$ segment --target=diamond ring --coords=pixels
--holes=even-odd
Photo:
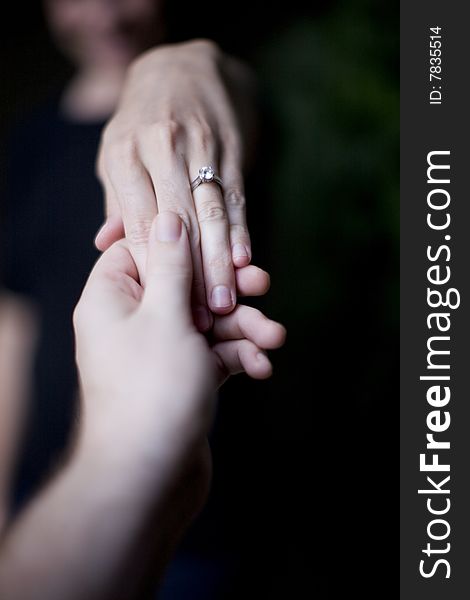
[[[204,166],[199,169],[198,175],[191,183],[191,191],[193,191],[200,185],[204,183],[211,183],[215,182],[222,187],[222,181],[218,175],[217,176],[212,166]]]

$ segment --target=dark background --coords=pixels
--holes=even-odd
[[[272,273],[272,290],[262,306],[289,329],[287,347],[273,356],[275,375],[269,383],[232,380],[221,398],[220,413],[213,440],[215,472],[213,496],[205,516],[192,534],[202,554],[217,548],[222,536],[224,549],[238,561],[232,597],[287,598],[339,598],[342,585],[364,598],[394,598],[395,563],[390,560],[398,530],[394,507],[395,493],[394,430],[397,401],[398,291],[398,2],[361,0],[314,3],[307,11],[299,1],[270,4],[239,1],[227,7],[229,17],[220,16],[220,2],[205,2],[204,16],[214,9],[214,18],[202,18],[199,3],[169,2],[170,40],[207,35],[251,63],[259,77],[263,134],[257,167],[248,180],[249,221],[254,241],[254,262]],[[0,134],[4,134],[17,115],[30,108],[63,83],[71,70],[50,44],[38,6],[12,5],[9,19],[2,19]]]
[[[470,285],[468,274],[469,238],[468,168],[469,160],[467,127],[469,80],[462,77],[462,63],[467,60],[466,31],[469,15],[469,4],[444,4],[436,0],[426,1],[426,10],[414,3],[402,3],[401,122],[401,316],[400,320],[401,408],[400,438],[401,454],[401,600],[412,600],[416,598],[458,600],[469,595],[468,563],[470,531],[469,438],[470,410],[468,388],[470,322],[468,308]],[[448,559],[451,568],[450,579],[445,579],[446,571],[442,563],[432,578],[423,578],[419,572],[420,561],[425,559],[424,570],[428,573],[435,561],[422,554],[428,543],[436,550],[436,543],[426,532],[434,517],[427,508],[427,499],[432,497],[431,507],[435,509],[438,499],[427,493],[419,495],[416,491],[429,489],[428,475],[439,482],[441,473],[419,472],[419,454],[431,452],[427,448],[427,416],[432,408],[425,397],[433,382],[419,380],[420,375],[449,375],[450,401],[446,410],[450,411],[451,425],[441,436],[450,442],[450,449],[439,453],[439,463],[450,463],[450,480],[444,488],[450,490],[450,509],[442,518],[450,523],[450,536],[440,541],[440,549],[449,549],[449,553],[431,556]],[[426,253],[427,247],[436,248],[445,243],[450,246],[450,281],[440,288],[458,288],[461,299],[460,307],[449,311],[451,324],[445,344],[450,353],[440,364],[449,365],[449,371],[434,371],[428,368],[428,339],[438,334],[435,327],[428,329],[427,316],[434,311],[427,303],[427,288],[435,289],[427,272],[430,266]],[[431,190],[445,188],[451,196],[449,229],[437,231],[427,225],[428,206],[427,197]],[[450,150],[445,162],[450,165],[450,185],[427,184],[428,152]],[[429,80],[431,28],[441,27],[442,69],[440,83]],[[431,86],[442,86],[442,105],[429,105]],[[429,530],[436,536],[436,523]]]

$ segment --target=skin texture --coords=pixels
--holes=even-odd
[[[210,461],[206,437],[212,420],[215,389],[231,374],[243,371],[256,378],[265,378],[271,374],[271,364],[263,349],[280,347],[285,339],[284,328],[253,309],[241,306],[229,316],[217,317],[211,344],[193,325],[190,303],[192,263],[187,231],[179,217],[167,211],[157,216],[150,230],[147,258],[145,291],[140,284],[137,269],[125,241],[116,242],[98,261],[84,290],[74,315],[78,364],[82,389],[83,416],[76,446],[69,461],[6,534],[0,546],[0,596],[13,600],[43,597],[52,600],[141,598],[147,586],[146,569],[161,572],[179,536],[205,500],[210,474]]]
[[[251,245],[246,220],[243,171],[248,134],[253,128],[248,103],[253,94],[251,81],[245,69],[223,55],[213,43],[205,40],[196,40],[185,44],[160,47],[144,54],[130,68],[117,111],[105,129],[98,161],[98,172],[106,193],[108,221],[96,238],[96,245],[102,250],[125,233],[142,280],[144,274],[146,240],[152,219],[158,211],[170,210],[178,213],[189,231],[194,270],[192,301],[199,327],[204,331],[210,327],[212,318],[205,307],[218,314],[227,314],[237,304],[234,268],[246,266],[251,260]],[[223,190],[215,183],[201,185],[192,193],[189,185],[202,165],[212,165],[223,181]]]
[[[147,259],[145,289],[138,283],[139,276],[126,241],[116,242],[97,264],[75,313],[77,336],[77,358],[85,397],[104,397],[106,403],[103,408],[93,402],[92,406],[85,405],[85,417],[97,424],[102,417],[107,422],[111,413],[122,418],[121,430],[129,429],[129,435],[139,438],[126,440],[126,447],[132,447],[150,426],[148,438],[165,438],[165,431],[152,428],[162,423],[173,433],[182,412],[187,420],[185,445],[192,439],[191,428],[196,425],[198,438],[202,421],[204,430],[209,426],[212,413],[210,394],[229,374],[245,371],[255,379],[270,376],[271,368],[268,358],[259,350],[276,347],[283,341],[284,330],[280,325],[267,319],[259,311],[242,305],[229,315],[216,318],[211,344],[194,326],[190,306],[192,266],[187,232],[180,219],[170,212],[160,213],[152,232],[154,238],[159,232],[159,226],[166,226],[159,242],[152,241]],[[155,402],[156,391],[166,400],[166,404]],[[173,232],[177,240],[161,241],[166,234],[169,239]],[[113,302],[107,300],[110,289],[114,295]],[[159,329],[151,329],[154,322]],[[136,427],[125,427],[131,423]]]

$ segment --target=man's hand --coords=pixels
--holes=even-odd
[[[182,532],[206,498],[210,461],[206,436],[213,412],[215,387],[229,374],[243,370],[255,377],[267,377],[272,368],[262,349],[278,347],[284,341],[284,329],[253,309],[243,307],[215,320],[212,347],[193,324],[190,306],[192,267],[189,243],[185,227],[175,213],[159,213],[151,227],[147,251],[147,283],[144,291],[126,242],[117,242],[101,257],[92,272],[74,316],[77,341],[77,355],[84,406],[83,421],[74,450],[67,463],[10,527],[0,543],[0,597],[12,600],[85,600],[129,600],[141,596],[148,585],[147,576],[161,573]],[[268,283],[264,273],[249,264],[236,278],[241,293],[263,293]]]
[[[105,443],[112,443],[108,436],[118,439],[127,452],[149,452],[158,458],[169,455],[182,460],[205,436],[211,423],[214,393],[217,387],[228,375],[242,371],[257,379],[271,375],[271,364],[262,349],[275,348],[284,342],[284,329],[254,309],[240,306],[229,315],[215,317],[212,347],[193,324],[190,301],[192,274],[191,252],[186,229],[179,217],[168,211],[155,217],[148,240],[145,291],[140,284],[138,272],[125,241],[117,242],[100,258],[89,279],[75,313],[77,357],[85,406],[84,432],[93,431],[95,436],[105,435]],[[243,292],[255,291],[260,277],[255,267],[248,266],[248,272],[238,278]]]
[[[227,314],[237,305],[234,267],[245,267],[251,260],[251,246],[246,220],[242,170],[247,148],[253,148],[253,139],[248,139],[249,132],[253,136],[252,77],[243,66],[225,55],[210,41],[196,40],[188,43],[163,46],[146,53],[132,65],[118,109],[105,129],[98,159],[98,173],[105,190],[108,220],[96,239],[97,248],[103,250],[125,234],[142,281],[145,277],[147,239],[152,220],[157,212],[175,211],[183,220],[189,233],[194,268],[193,307],[198,326],[204,331],[210,328],[212,317],[206,307],[218,314]],[[199,167],[211,164],[223,180],[224,190],[214,183],[201,185],[191,194],[190,183],[198,174]]]

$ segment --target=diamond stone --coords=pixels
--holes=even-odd
[[[199,169],[199,176],[203,182],[211,182],[213,179],[215,174],[213,168],[210,166],[206,166]]]

